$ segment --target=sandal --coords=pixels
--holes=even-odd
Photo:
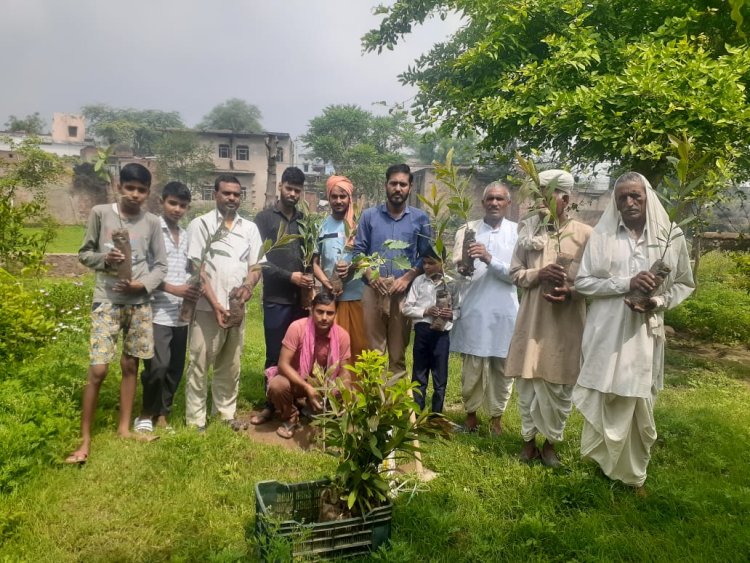
[[[76,451],[69,455],[64,461],[65,464],[74,465],[82,465],[86,463],[88,457],[88,453],[84,453],[79,451]]]
[[[253,425],[260,425],[268,422],[272,420],[273,416],[273,411],[267,407],[263,409],[262,408],[261,412],[251,417],[250,422]]]
[[[139,417],[135,419],[134,426],[134,431],[140,433],[152,433],[154,429],[153,427],[153,423],[151,418],[143,418]]]
[[[295,431],[297,427],[297,424],[292,422],[283,422],[276,430],[277,435],[285,439],[291,439],[294,435]]]

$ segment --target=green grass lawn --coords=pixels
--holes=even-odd
[[[705,361],[671,349],[667,358],[667,387],[659,397],[655,415],[660,436],[649,468],[648,497],[639,499],[629,489],[606,480],[595,465],[581,460],[578,451],[582,420],[577,411],[571,416],[566,438],[559,450],[566,467],[556,471],[518,463],[520,422],[514,396],[505,417],[505,436],[459,435],[450,441],[428,445],[424,463],[440,475],[412,496],[405,494],[396,500],[391,548],[375,555],[379,561],[746,561],[750,550],[750,474],[747,458],[750,447],[750,367],[739,363]],[[257,547],[245,531],[253,526],[255,515],[253,486],[259,480],[297,481],[320,478],[334,469],[334,459],[320,452],[289,451],[279,447],[258,444],[220,424],[210,425],[204,436],[176,424],[176,432],[152,444],[122,442],[114,436],[119,378],[115,369],[103,388],[90,463],[81,469],[50,462],[10,494],[0,498],[0,561],[253,561]],[[256,298],[249,307],[243,367],[240,409],[248,410],[262,399],[263,336],[260,305]],[[34,361],[57,373],[78,371],[83,382],[87,353],[87,335],[79,335],[49,346]],[[452,358],[447,403],[449,417],[461,421],[458,360]],[[174,419],[180,421],[185,409],[181,390]],[[58,451],[60,461],[69,450]]]
[[[84,225],[63,225],[56,228],[56,233],[55,237],[49,244],[47,248],[47,253],[77,253],[82,243],[86,228]],[[26,229],[27,232],[40,232],[41,228],[35,228],[31,227]]]

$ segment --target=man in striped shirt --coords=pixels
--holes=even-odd
[[[167,418],[171,410],[173,399],[182,377],[185,362],[188,333],[188,323],[180,320],[180,310],[183,298],[198,300],[199,290],[188,283],[188,238],[184,229],[178,224],[187,211],[191,200],[191,193],[188,187],[179,182],[169,182],[163,189],[161,201],[163,208],[161,227],[167,254],[168,270],[167,276],[152,296],[154,355],[152,359],[144,361],[144,369],[141,375],[143,390],[143,407],[140,415],[135,421],[134,429],[139,432],[152,432],[155,425],[167,428]]]

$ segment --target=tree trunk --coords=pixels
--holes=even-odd
[[[276,164],[278,141],[277,137],[274,135],[269,135],[266,140],[267,156],[267,182],[265,196],[265,208],[271,207],[275,204],[276,198]]]

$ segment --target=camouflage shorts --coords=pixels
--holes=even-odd
[[[91,317],[90,354],[90,365],[109,364],[117,357],[117,339],[121,329],[123,333],[123,353],[137,358],[146,359],[152,358],[154,353],[152,319],[151,307],[149,303],[133,305],[120,305],[109,303],[93,303]]]

